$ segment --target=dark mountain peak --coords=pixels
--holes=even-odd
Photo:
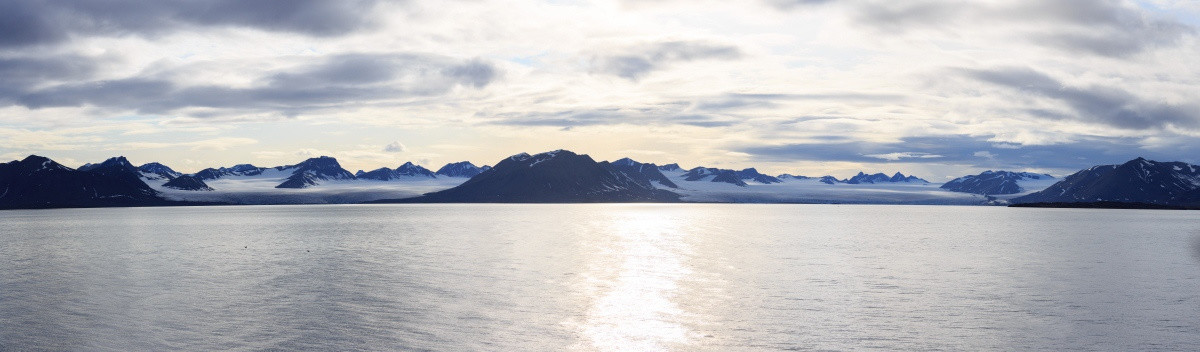
[[[420,176],[432,178],[436,178],[436,175],[431,171],[419,165],[417,165],[411,162],[405,162],[404,164],[398,167],[395,171],[398,176]]]
[[[162,185],[164,187],[181,190],[196,191],[212,191],[214,190],[201,180],[193,176],[185,175],[174,178]]]
[[[1200,205],[1200,167],[1182,162],[1157,162],[1140,157],[1118,165],[1102,165],[1079,171],[1042,191],[1014,199],[1013,203],[1056,202],[1061,203],[1110,201],[1189,206]]]
[[[615,171],[610,163],[597,163],[591,157],[563,150],[531,155],[523,153],[505,158],[488,171],[470,179],[456,187],[405,201],[420,202],[612,202],[678,201],[679,196],[671,192],[655,189],[648,181],[632,178],[628,172]]]
[[[890,177],[883,173],[867,174],[860,171],[858,174],[842,182],[849,184],[869,184],[892,183],[928,183],[928,182],[920,178],[913,176],[906,176],[899,172]]]
[[[71,169],[56,162],[46,157],[35,155],[30,155],[20,161],[13,161],[8,164],[18,165],[21,170],[28,173],[49,170],[71,170]]]
[[[523,152],[511,156],[506,159],[507,160],[519,161],[523,161],[528,159],[531,158],[531,155],[527,153]]]
[[[729,183],[742,187],[746,187],[747,185],[737,171],[725,169],[710,168],[702,167],[695,167],[683,175],[686,181],[702,181],[706,180],[710,182]]]
[[[54,161],[46,157],[31,154],[25,158],[20,161],[20,163],[25,164],[40,164],[48,161],[52,162]]]
[[[435,172],[436,175],[441,175],[449,177],[473,177],[486,170],[476,166],[472,163],[468,161],[463,161],[459,162],[446,164]]]
[[[147,163],[137,167],[137,170],[141,172],[146,177],[149,179],[172,179],[181,176],[182,174],[161,163],[151,162],[152,163]]]
[[[1049,175],[1024,172],[997,171],[988,170],[976,175],[971,175],[960,177],[943,184],[940,188],[956,192],[970,193],[986,195],[1000,195],[1021,193],[1027,190],[1020,185],[1020,181],[1053,179]]]
[[[320,157],[310,158],[296,165],[295,167],[317,169],[333,169],[331,168],[341,169],[340,163],[335,158],[327,156],[318,156]],[[255,168],[253,165],[243,164],[248,168]],[[238,165],[234,167],[236,169],[243,165]]]
[[[292,174],[282,183],[275,188],[303,188],[318,184],[318,181],[327,180],[349,180],[356,177],[348,171],[342,168],[335,158],[324,156],[315,158],[311,158],[292,166],[283,169],[295,169]]]
[[[77,169],[80,171],[91,171],[103,168],[108,169],[120,169],[135,172],[139,170],[123,156],[116,156],[108,159],[98,164],[86,164]]]
[[[634,166],[639,165],[643,164],[642,163],[635,161],[631,158],[625,157],[612,162],[613,165]]]
[[[782,181],[775,177],[759,173],[755,168],[747,168],[737,172],[737,176],[742,180],[753,180],[753,181],[765,184],[777,183],[781,183]]]
[[[88,171],[73,170],[42,156],[31,155],[20,161],[0,164],[0,204],[0,208],[92,207],[99,206],[130,206],[160,204],[167,203],[158,194],[141,180],[137,171],[123,158],[113,158],[101,164],[93,164]]]
[[[801,175],[785,174],[781,174],[775,177],[781,180],[805,180],[813,178],[811,177]]]
[[[394,179],[398,176],[395,171],[386,167],[382,167],[368,172],[364,172],[360,170],[354,175],[358,179],[364,179],[386,181]]]
[[[642,163],[634,161],[631,159],[625,158],[617,161],[625,160],[625,162],[617,163],[601,162],[600,164],[605,167],[616,173],[620,173],[629,178],[638,182],[641,186],[649,188],[657,188],[650,182],[656,182],[660,185],[670,188],[678,188],[677,184],[672,181],[662,174],[657,165],[649,163]]]
[[[240,173],[259,171],[264,169],[251,164],[238,164],[228,168],[228,170],[233,172]],[[226,168],[221,168],[224,169]]]
[[[202,180],[207,180],[216,179],[227,176],[253,176],[262,174],[262,172],[269,169],[249,164],[239,164],[229,167],[207,168],[192,175]],[[280,171],[291,168],[297,167],[299,165],[278,166],[273,169]]]
[[[675,172],[684,170],[678,165],[680,164],[676,163],[670,163],[672,164],[668,164],[660,166],[659,169],[660,171],[671,172]]]
[[[836,179],[838,178],[828,175],[820,177],[819,182],[829,184],[841,183],[843,181]]]
[[[596,163],[591,157],[585,154],[581,155],[567,150],[560,149],[553,151],[540,153],[532,155],[525,153],[517,154],[503,160],[495,165],[494,169],[513,167],[520,165],[528,167],[533,167],[537,166],[544,167],[557,164],[565,160],[586,159],[587,162]],[[548,165],[542,163],[554,161]]]

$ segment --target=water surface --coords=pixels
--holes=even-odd
[[[685,350],[1200,350],[1200,222],[1196,212],[927,206],[744,205],[327,205],[88,209],[0,211],[0,350]]]

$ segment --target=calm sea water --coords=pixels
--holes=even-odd
[[[375,206],[264,206],[0,211],[0,350],[442,350],[963,350],[1200,350],[1200,212],[1107,210],[1019,209],[984,207],[786,205],[383,205]]]

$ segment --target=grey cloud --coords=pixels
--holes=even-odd
[[[213,85],[183,86],[171,80],[172,73],[150,77],[133,77],[115,80],[68,83],[16,92],[1,92],[0,101],[6,101],[34,109],[48,107],[92,105],[101,107],[136,110],[140,112],[161,114],[188,107],[276,111],[292,115],[308,110],[353,103],[359,103],[417,96],[441,95],[456,86],[485,87],[497,77],[496,69],[486,62],[478,60],[459,60],[442,56],[413,54],[380,55],[364,54],[348,54],[329,57],[288,71],[268,74],[258,79],[256,84],[248,88]]]
[[[1168,18],[1158,18],[1143,10],[1129,7],[1121,0],[1058,0],[1054,1],[1032,0],[1008,1],[996,3],[978,2],[921,0],[903,1],[861,0],[842,2],[856,23],[877,29],[881,33],[901,33],[918,28],[933,28],[961,35],[972,27],[986,27],[1008,26],[1011,33],[1034,44],[1074,52],[1083,52],[1110,57],[1122,57],[1142,52],[1155,47],[1175,45],[1196,32],[1195,28]]]
[[[1004,68],[992,70],[963,70],[966,75],[974,79],[1056,100],[1064,103],[1072,109],[1080,120],[1097,122],[1116,127],[1131,129],[1140,129],[1163,128],[1168,126],[1191,127],[1200,126],[1200,106],[1193,105],[1183,106],[1144,100],[1124,90],[1110,87],[1070,87],[1043,73],[1026,68]]]
[[[741,58],[743,52],[735,46],[700,42],[673,41],[653,44],[641,47],[628,49],[627,53],[594,57],[592,63],[594,72],[606,73],[633,80],[639,79],[653,71],[660,70],[673,63],[710,59],[729,60]]]
[[[990,140],[992,136],[943,135],[937,136],[907,137],[896,143],[880,143],[832,140],[820,142],[779,145],[748,145],[735,150],[753,155],[758,160],[787,162],[792,161],[836,161],[874,163],[886,163],[903,162],[909,163],[964,164],[983,168],[1004,169],[1052,168],[1080,169],[1100,164],[1129,160],[1141,155],[1157,155],[1141,148],[1137,140],[1128,138],[1083,137],[1075,142],[1053,145],[998,145]],[[928,157],[897,158],[893,160],[882,156],[896,154]],[[1187,157],[1184,155],[1160,155],[1175,160]]]
[[[478,116],[490,119],[489,124],[513,126],[546,126],[570,128],[585,126],[631,124],[640,125],[687,125],[701,127],[722,127],[735,125],[740,121],[734,117],[685,112],[688,104],[684,102],[673,102],[655,106],[641,107],[618,107],[550,112],[493,114],[482,113]]]
[[[153,36],[188,27],[205,26],[228,26],[249,27],[272,31],[291,32],[317,36],[341,35],[372,25],[372,12],[378,0],[211,0],[207,1],[171,0],[142,1],[136,0],[110,0],[104,1],[82,0],[0,0],[0,46],[21,46],[61,42],[73,36],[90,36],[94,35],[117,36],[131,34]]]
[[[831,3],[835,0],[763,0],[766,4],[782,9],[791,9],[796,7],[805,6],[818,5],[822,4]]]
[[[68,56],[46,57],[0,57],[0,85],[0,103],[12,103],[13,97],[48,81],[60,81],[92,76],[98,69],[97,59],[69,55]]]
[[[488,124],[519,126],[543,126],[572,127],[629,124],[674,125],[678,124],[701,127],[724,127],[740,125],[747,122],[747,117],[738,114],[738,110],[753,108],[776,108],[785,101],[813,100],[891,102],[907,99],[901,95],[833,92],[817,94],[730,93],[711,96],[703,96],[688,100],[671,101],[649,106],[635,107],[608,107],[578,110],[567,110],[551,112],[490,114],[482,113],[476,115],[489,120]],[[792,122],[815,119],[835,119],[840,117],[832,116],[796,117]]]

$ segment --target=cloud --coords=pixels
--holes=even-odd
[[[132,35],[153,36],[200,27],[246,27],[269,31],[298,33],[315,36],[332,36],[343,35],[375,24],[372,14],[379,0],[301,0],[279,1],[210,0],[206,1],[174,0],[139,1],[135,0],[111,0],[103,1],[81,0],[32,1],[26,0],[0,0],[0,40],[0,47],[9,47],[59,43],[76,36],[115,36]]]
[[[255,80],[254,84],[248,87],[213,85],[187,85],[174,81],[170,72],[154,76],[135,76],[121,79],[64,83],[36,89],[26,87],[27,91],[0,91],[0,101],[29,108],[92,106],[130,110],[148,114],[166,114],[184,108],[206,108],[280,112],[291,116],[311,110],[351,104],[444,94],[457,86],[482,88],[497,78],[497,68],[481,60],[462,60],[438,55],[399,53],[395,54],[344,54],[316,59],[298,67],[270,73]]]
[[[1121,0],[1024,0],[993,2],[940,1],[924,0],[902,1],[860,0],[841,2],[855,24],[875,29],[878,33],[888,35],[902,35],[914,30],[929,29],[946,32],[960,38],[964,36],[977,36],[989,30],[997,30],[1019,40],[1072,53],[1084,52],[1107,57],[1124,57],[1140,53],[1152,48],[1179,44],[1183,39],[1196,33],[1195,28],[1169,18],[1160,17]],[[796,6],[776,6],[785,10]],[[787,4],[793,1],[776,1]]]
[[[1036,96],[1048,98],[1064,103],[1074,111],[1077,119],[1089,122],[1096,122],[1115,127],[1130,129],[1163,129],[1171,126],[1193,128],[1200,126],[1200,105],[1176,105],[1163,102],[1142,99],[1125,90],[1111,87],[1075,87],[1069,86],[1046,74],[1029,68],[1010,67],[989,70],[971,69],[962,70],[963,74],[974,79]]]
[[[609,74],[636,81],[654,71],[664,69],[669,65],[675,63],[703,60],[732,60],[741,58],[743,54],[739,48],[735,46],[696,41],[669,41],[640,46],[626,49],[625,53],[597,56],[592,59],[592,66],[593,72]]]
[[[952,164],[970,165],[982,168],[1019,170],[1052,168],[1061,169],[1081,169],[1099,164],[1119,162],[1131,159],[1149,151],[1142,148],[1142,141],[1132,138],[1096,137],[1082,137],[1072,142],[1050,145],[1023,145],[1017,148],[995,148],[990,136],[943,135],[937,136],[906,137],[897,142],[886,143],[857,141],[779,144],[775,145],[747,145],[735,149],[752,155],[755,160],[781,162],[810,161],[830,161],[868,163],[889,162]],[[1192,158],[1181,151],[1178,155],[1163,155],[1181,160]]]
[[[154,149],[184,147],[196,151],[201,150],[222,151],[244,146],[257,144],[259,141],[251,138],[233,137],[221,137],[209,139],[185,142],[133,142],[124,144],[121,148],[128,149]]]
[[[898,161],[904,159],[929,159],[944,158],[940,155],[918,152],[892,152],[894,153],[878,154],[868,154],[863,156],[891,161]]]
[[[383,147],[383,151],[390,153],[396,153],[403,152],[407,151],[407,147],[403,144],[398,141],[395,141]]]
[[[547,112],[529,112],[490,114],[480,114],[488,120],[486,124],[514,126],[547,126],[569,128],[588,126],[632,124],[637,125],[683,125],[699,127],[723,127],[735,125],[740,122],[738,118],[688,111],[689,104],[685,102],[671,102],[654,105],[623,107],[612,107],[586,108]]]

